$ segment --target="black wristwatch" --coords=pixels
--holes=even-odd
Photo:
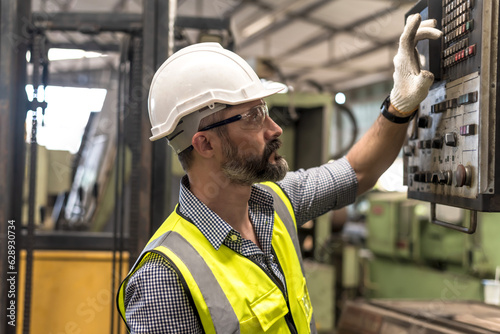
[[[384,101],[381,106],[381,114],[387,119],[392,122],[397,124],[401,124],[408,123],[415,115],[418,109],[413,112],[410,116],[404,117],[400,117],[393,114],[388,111],[390,104],[390,94]]]

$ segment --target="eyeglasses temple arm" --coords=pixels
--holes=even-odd
[[[234,116],[216,123],[209,125],[199,130],[199,132],[201,131],[205,131],[221,126],[237,121],[241,119],[242,117],[243,116],[239,114]]]

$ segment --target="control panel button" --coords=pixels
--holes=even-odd
[[[462,105],[469,104],[477,102],[477,100],[478,92],[476,91],[474,92],[470,92],[470,93],[459,96],[458,100],[458,104],[459,106]]]
[[[452,179],[451,171],[439,171],[438,174],[438,180],[439,184],[450,185],[451,185]]]
[[[403,147],[403,154],[406,156],[412,156],[414,153],[414,146],[411,145],[407,145]]]
[[[452,109],[457,107],[458,103],[456,98],[452,99],[446,101],[447,105],[447,109]]]
[[[471,177],[472,179],[471,173],[471,169],[469,166],[465,166],[461,164],[459,164],[456,169],[455,171],[454,178],[454,183],[456,187],[470,186],[471,184]]]
[[[417,124],[419,128],[428,128],[430,125],[430,120],[428,116],[421,116],[423,117],[419,117],[417,121]]]
[[[445,145],[448,146],[455,147],[456,145],[456,136],[454,132],[449,132],[451,133],[446,133],[444,137]]]
[[[413,176],[413,180],[416,182],[421,182],[422,174],[420,173],[415,173]]]
[[[419,140],[417,146],[418,144],[418,149],[430,149],[432,144],[432,141],[430,140]]]
[[[443,101],[443,102],[436,104],[432,105],[431,108],[431,113],[438,113],[445,112],[447,109],[447,101]]]
[[[433,175],[434,174],[430,172],[426,172],[425,175],[425,181],[423,182],[427,183],[431,183],[432,181]]]
[[[463,136],[468,136],[476,134],[476,124],[469,124],[460,127],[460,135]]]
[[[416,173],[418,171],[419,167],[415,165],[411,166],[408,167],[408,172],[412,174]]]
[[[441,149],[443,145],[443,141],[442,138],[436,138],[432,140],[432,142],[431,147],[435,149]]]

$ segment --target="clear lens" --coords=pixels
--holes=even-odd
[[[252,108],[246,113],[241,115],[242,119],[241,128],[245,130],[257,130],[261,129],[264,122],[265,118],[269,115],[267,105],[259,105]]]

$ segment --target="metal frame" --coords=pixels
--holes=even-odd
[[[2,74],[0,81],[0,152],[5,152],[0,161],[0,229],[0,244],[7,245],[7,227],[9,219],[16,218],[16,251],[23,249],[93,250],[110,250],[113,244],[118,251],[128,250],[132,262],[148,241],[152,233],[173,209],[177,199],[172,197],[171,153],[166,141],[151,143],[149,139],[150,131],[146,97],[154,73],[168,56],[168,40],[169,0],[145,0],[143,15],[108,13],[31,13],[30,0],[1,1],[1,50],[0,67]],[[75,31],[91,34],[103,32],[122,32],[130,34],[130,47],[128,55],[130,63],[129,82],[126,104],[127,111],[122,130],[127,128],[126,144],[132,149],[133,163],[131,179],[131,206],[127,213],[130,219],[129,236],[125,236],[123,225],[115,232],[120,234],[119,238],[111,233],[61,232],[21,231],[20,223],[25,163],[24,125],[26,112],[29,108],[24,90],[27,81],[25,53],[32,40],[32,31]],[[215,18],[177,17],[175,25],[183,28],[229,30],[229,18]],[[120,50],[118,45],[100,47],[99,42],[77,45],[83,49],[114,51]],[[0,247],[0,265],[6,269],[7,247]],[[0,333],[14,333],[17,329],[5,323]],[[1,287],[2,306],[7,299],[7,289],[4,283]],[[29,331],[29,313],[25,313],[24,333]],[[67,48],[76,47],[72,43],[52,44],[48,45]],[[6,320],[6,308],[2,307],[0,316]],[[2,281],[6,280],[6,271],[2,270]],[[31,203],[31,213],[34,209],[34,203]],[[34,219],[30,213],[31,226]],[[30,309],[28,300],[25,309]],[[3,40],[10,38],[12,43]],[[28,233],[33,236],[30,242]]]
[[[33,22],[36,27],[49,31],[78,31],[84,33],[94,34],[101,32],[126,32],[135,33],[143,29],[147,29],[150,24],[149,19],[159,16],[165,21],[159,22],[162,24],[168,24],[168,0],[156,0],[151,4],[144,4],[144,14],[122,13],[107,13],[63,12],[51,13],[33,12]],[[228,17],[222,18],[197,17],[185,16],[178,16],[175,20],[176,27],[204,30],[208,29],[221,30],[228,29],[230,21]],[[155,13],[153,7],[162,12]],[[167,3],[167,6],[163,5],[163,1]]]
[[[142,17],[140,14],[120,13],[89,13],[59,12],[51,13],[33,12],[33,23],[38,27],[45,30],[78,31],[83,33],[116,32],[134,32],[141,28],[142,24]]]
[[[249,46],[253,43],[264,39],[270,35],[286,27],[291,24],[296,20],[301,20],[322,28],[322,31],[315,36],[308,39],[308,41],[284,51],[270,60],[273,63],[295,55],[300,50],[313,47],[332,38],[335,34],[343,32],[352,32],[357,26],[377,20],[382,15],[390,13],[398,9],[407,2],[403,0],[394,0],[393,5],[378,12],[362,18],[342,28],[338,28],[326,22],[312,18],[308,15],[317,10],[330,3],[332,1],[319,0],[308,5],[299,12],[286,13],[286,19],[275,22],[261,31],[241,42],[238,46],[239,50]],[[343,63],[366,55],[382,48],[391,47],[398,41],[399,37],[388,40],[376,42],[374,46],[351,55],[346,59],[331,59],[322,64],[315,67],[306,67],[296,71],[287,74],[284,79],[294,81],[300,80],[302,76],[317,68],[325,68],[337,66]],[[260,0],[255,2],[243,1],[242,4],[251,4],[267,11],[272,11],[277,8]],[[344,78],[333,81],[322,83],[323,86],[328,87],[334,86],[336,83],[343,82]],[[391,71],[393,66],[388,66],[387,68],[380,71]],[[349,74],[345,79],[352,79],[352,74]],[[238,6],[237,10],[241,9]]]
[[[33,248],[39,250],[82,250],[99,251],[110,250],[110,246],[113,242],[113,237],[112,233],[75,232],[65,232],[49,232],[37,233],[34,241]],[[22,249],[26,247],[26,242],[25,238],[20,238],[19,249]],[[130,243],[128,239],[124,239],[124,249],[128,249]]]
[[[16,333],[16,327],[10,326],[7,321],[7,307],[12,299],[16,304],[18,310],[17,292],[14,298],[8,298],[8,290],[10,286],[6,282],[8,272],[17,272],[19,268],[19,245],[21,224],[20,223],[25,160],[24,128],[26,104],[27,100],[24,91],[26,80],[26,63],[25,56],[29,41],[30,34],[29,19],[31,4],[30,0],[0,1],[0,55],[0,73],[3,73],[0,77],[0,151],[3,155],[0,161],[0,245],[0,259],[2,284],[0,284],[0,292],[1,304],[0,317],[2,321],[0,332],[5,333]],[[15,270],[11,270],[7,265],[8,220],[15,220],[16,237],[15,242]],[[17,291],[17,274],[15,274],[16,280],[15,286]]]
[[[441,226],[458,231],[468,234],[472,234],[475,233],[477,226],[477,210],[470,210],[470,223],[469,227],[465,226],[461,226],[454,224],[450,223],[437,219],[436,210],[436,203],[432,202],[430,207],[431,209],[431,223]]]
[[[142,50],[142,69],[137,69],[131,82],[131,93],[136,101],[131,101],[132,110],[125,119],[125,127],[139,131],[128,137],[128,144],[140,143],[140,147],[131,147],[134,154],[133,162],[132,181],[134,185],[132,191],[132,203],[137,203],[137,208],[131,208],[131,222],[140,222],[142,228],[130,227],[138,232],[136,240],[133,236],[127,244],[133,247],[131,257],[134,252],[138,253],[149,239],[151,232],[155,230],[174,207],[177,199],[171,198],[169,179],[170,171],[170,151],[165,140],[152,143],[148,140],[149,134],[149,123],[146,99],[150,82],[155,71],[168,56],[168,41],[165,37],[168,33],[168,0],[149,0],[144,2],[143,14],[105,13],[46,13],[36,12],[32,14],[33,26],[44,31],[75,31],[92,34],[102,32],[125,32],[135,36],[132,43],[139,43]],[[211,29],[220,30],[229,29],[230,22],[228,17],[212,18],[184,17],[176,17],[175,26],[202,30]],[[70,43],[53,43],[49,42],[49,46],[66,48],[77,47],[93,50],[103,50],[98,42],[86,43],[77,45]],[[119,44],[110,46],[103,46],[106,51],[119,51]],[[64,245],[70,245],[63,242],[63,245],[53,245],[66,249]],[[59,243],[58,237],[50,239]],[[80,241],[76,249],[83,247]],[[152,168],[151,173],[143,173]],[[90,250],[94,246],[89,242]]]

